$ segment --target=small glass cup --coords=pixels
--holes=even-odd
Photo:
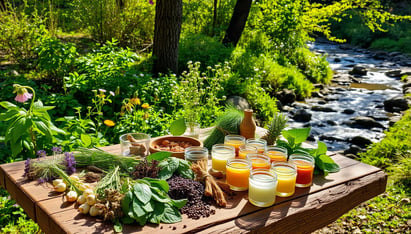
[[[270,162],[287,162],[287,149],[283,147],[275,146],[269,146],[266,148],[265,155],[266,155],[270,157]]]
[[[257,153],[263,154],[265,152],[267,145],[267,141],[263,139],[257,139],[251,138],[246,140],[246,143],[253,146],[257,148]]]
[[[256,154],[247,154],[246,159],[250,161],[252,164],[252,169],[270,169],[270,161],[269,157],[263,154],[258,154],[258,153]]]
[[[201,161],[205,162],[205,163],[207,169],[208,155],[208,150],[206,147],[196,146],[191,146],[187,148],[186,147],[184,157],[185,155],[185,160],[186,160],[192,163],[196,163]]]
[[[240,159],[232,158],[227,160],[226,171],[226,181],[228,185],[229,185],[231,190],[238,191],[244,191],[248,189],[248,185],[250,173],[252,166],[250,161],[244,159]]]
[[[120,136],[121,154],[127,156],[135,155],[136,156],[141,156],[145,157],[145,156],[149,155],[149,147],[151,138],[150,135],[143,133],[129,133]]]
[[[243,145],[242,144],[239,148],[239,150],[238,157],[241,158],[245,159],[247,154],[254,154],[252,153],[256,154],[257,152],[257,148],[254,146],[247,144]]]
[[[187,127],[185,133],[182,135],[185,136],[192,137],[198,139],[199,139],[200,133],[200,124],[195,122],[190,122],[186,123]]]
[[[244,137],[240,135],[226,135],[224,140],[224,144],[233,146],[235,148],[236,156],[238,156],[239,148],[240,146],[245,144],[245,137]]]
[[[222,144],[216,144],[212,146],[211,157],[212,155],[212,170],[216,172],[221,172],[225,173],[226,172],[226,168],[227,160],[230,159],[235,158],[235,149],[233,146]]]
[[[277,186],[276,195],[282,197],[288,197],[293,195],[295,191],[296,177],[297,174],[295,165],[285,162],[276,162],[272,163],[271,168],[277,175],[277,182],[278,180]]]
[[[308,187],[312,185],[313,175],[314,168],[315,162],[314,158],[311,155],[307,154],[291,154],[288,162],[296,166],[297,170],[296,187]]]
[[[266,169],[256,169],[251,171],[249,179],[249,185],[248,198],[251,204],[260,207],[267,207],[273,205],[275,202],[276,194],[277,180],[277,176],[272,170]]]

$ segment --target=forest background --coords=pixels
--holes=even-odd
[[[264,127],[277,111],[276,94],[283,89],[292,89],[300,101],[309,96],[317,83],[328,84],[333,76],[325,57],[312,53],[305,44],[320,36],[338,42],[346,42],[363,47],[411,54],[410,4],[406,1],[346,0],[339,1],[277,0],[250,1],[246,0],[212,1],[182,0],[72,0],[1,0],[0,5],[0,82],[2,107],[0,117],[0,162],[5,163],[36,157],[35,153],[41,149],[50,152],[54,146],[61,146],[65,152],[80,147],[97,147],[118,143],[119,135],[129,132],[145,132],[155,136],[167,134],[171,122],[182,117],[198,122],[204,127],[211,126],[217,117],[223,113],[227,97],[236,95],[246,98],[256,113],[259,125]],[[380,143],[374,145],[359,158],[364,162],[384,168],[391,176],[387,193],[351,212],[335,223],[335,227],[349,231],[360,230],[364,232],[410,230],[410,155],[411,138],[409,113],[392,128],[403,129],[390,134]],[[154,48],[163,42],[155,40],[159,20],[160,9],[177,9],[181,6],[180,21],[170,23],[182,25],[171,33],[178,33],[177,45],[173,43],[175,67],[158,74],[154,67],[160,60]],[[6,190],[1,190],[0,209],[3,215],[0,219],[1,232],[39,232],[38,226],[8,197]],[[19,103],[14,102],[13,84],[27,86],[30,93],[34,93],[33,102]],[[226,41],[231,21],[244,21],[238,42]],[[4,101],[13,102],[13,107]]]

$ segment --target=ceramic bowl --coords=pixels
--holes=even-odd
[[[154,153],[162,151],[172,152],[172,156],[184,159],[184,149],[190,146],[203,146],[203,143],[199,140],[195,138],[184,136],[162,136],[160,137],[156,137],[151,140],[149,150],[150,148],[150,153]],[[166,144],[169,143],[173,143],[171,142],[178,143],[178,148],[175,144],[174,148],[165,150],[158,147],[164,147],[168,145]],[[172,151],[175,150],[179,149],[179,151]],[[172,144],[168,144],[171,147]]]

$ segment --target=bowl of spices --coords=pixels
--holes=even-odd
[[[171,152],[172,156],[184,159],[184,157],[185,149],[192,146],[203,146],[203,143],[199,140],[195,138],[191,137],[183,136],[163,136],[161,137],[157,137],[152,139],[150,143],[150,152],[153,153],[164,151]]]

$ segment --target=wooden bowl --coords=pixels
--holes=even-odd
[[[150,153],[154,153],[162,151],[166,151],[167,150],[161,150],[154,147],[157,145],[161,145],[164,140],[166,140],[174,142],[187,142],[191,144],[191,146],[203,146],[203,143],[199,140],[195,138],[183,136],[161,136],[163,137],[158,137],[154,138],[151,140],[149,150],[150,148]],[[184,151],[181,152],[177,152],[167,151],[172,153],[172,156],[184,159]]]

